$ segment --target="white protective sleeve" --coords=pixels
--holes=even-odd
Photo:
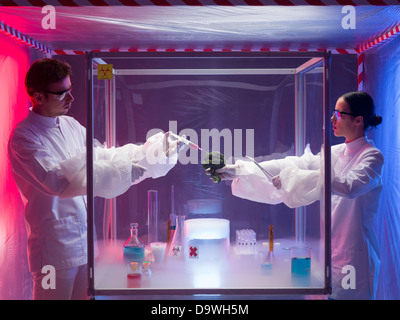
[[[275,188],[258,167],[254,163],[249,161],[237,160],[235,164],[238,166],[237,172],[240,177],[234,179],[231,185],[232,194],[235,196],[257,202],[272,204],[277,204],[281,202],[281,192]],[[272,164],[272,161],[264,162],[260,164],[269,172],[275,176],[276,170],[274,167],[276,163]]]
[[[313,155],[310,150],[309,146],[307,146],[304,153],[301,157],[289,156],[283,159],[266,161],[259,164],[274,176],[279,175],[282,183],[282,190],[277,190],[256,165],[251,162],[238,160],[236,163],[239,168],[238,172],[239,178],[235,179],[232,184],[232,193],[236,196],[254,201],[271,204],[284,203],[291,208],[309,204],[319,199],[321,182],[320,163],[321,159],[319,155]]]
[[[341,171],[342,166],[339,162],[338,156],[333,150],[331,154],[331,182],[332,194],[346,198],[353,199],[362,195],[377,187],[381,184],[380,172],[383,164],[383,157],[380,151],[375,148],[369,148],[360,154],[359,159],[359,163],[343,175]],[[322,198],[323,194],[324,180],[324,173],[323,156],[320,156],[320,163],[319,168],[315,169],[303,170],[296,167],[288,167],[282,170],[280,174],[282,185],[282,201],[291,208],[308,205]],[[320,155],[324,155],[322,149]]]
[[[94,196],[109,198],[115,197],[127,191],[131,185],[131,178],[132,162],[130,161],[126,151],[127,147],[125,146],[121,148],[110,148],[94,147],[93,152],[94,161],[93,166]],[[68,198],[81,195],[86,195],[87,191],[86,164],[86,152],[75,157],[62,161],[60,166],[65,177],[69,183],[66,188],[60,196],[62,198]]]
[[[124,146],[116,148],[104,148],[98,142],[93,150],[94,161],[93,165],[94,177],[94,196],[109,198],[115,197],[127,191],[129,187],[142,181],[147,178],[157,178],[166,175],[174,166],[177,162],[177,153],[167,158],[163,150],[163,143],[164,133],[158,133],[147,140],[145,144],[140,146],[133,144],[128,144]],[[86,152],[80,155],[64,161],[60,163],[61,169],[69,184],[60,197],[64,198],[69,197],[86,194]],[[136,163],[146,168],[144,175],[132,183],[131,178],[132,163]]]

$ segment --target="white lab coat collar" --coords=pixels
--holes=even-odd
[[[366,137],[364,136],[345,144],[346,149],[345,150],[345,154],[351,154],[358,151],[359,150],[368,143]]]
[[[28,115],[29,120],[30,120],[43,127],[52,128],[58,125],[59,123],[59,117],[49,117],[43,116],[35,112],[34,112],[32,108],[29,108],[30,111]]]

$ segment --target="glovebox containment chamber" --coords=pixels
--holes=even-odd
[[[330,109],[329,84],[330,52],[233,52],[97,53],[88,54],[88,212],[89,290],[92,295],[125,294],[139,295],[144,294],[325,294],[330,292],[330,148],[321,148],[330,145]],[[214,183],[205,173],[201,163],[206,151],[219,151],[224,154],[227,164],[249,156],[259,162],[303,154],[308,143],[313,154],[323,153],[322,169],[324,186],[321,199],[307,206],[292,209],[281,203],[274,205],[247,200],[232,195],[231,182]],[[93,196],[93,153],[94,139],[115,148],[130,143],[140,144],[157,131],[171,131],[179,135],[185,134],[189,140],[201,147],[204,151],[186,147],[180,151],[178,162],[167,175],[156,179],[146,179],[116,198],[108,199]],[[138,238],[145,248],[144,256],[137,261],[127,262],[123,253],[125,241],[130,237],[130,223],[138,223]],[[171,249],[178,243],[179,256]],[[112,68],[104,80],[107,68]],[[154,243],[167,243],[165,251],[163,245]]]

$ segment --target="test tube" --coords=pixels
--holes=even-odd
[[[172,241],[174,234],[176,226],[176,222],[175,207],[174,185],[172,185],[171,188],[171,210],[170,219],[168,222],[168,230],[167,243],[169,243]]]
[[[148,190],[148,245],[152,242],[158,242],[158,191],[156,190]]]
[[[172,242],[176,229],[176,215],[172,213],[171,215],[170,213],[169,228],[169,243]]]

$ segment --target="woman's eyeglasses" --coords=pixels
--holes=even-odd
[[[334,116],[338,121],[342,120],[342,114],[350,115],[355,117],[358,116],[352,113],[349,113],[341,111],[340,111],[333,109],[332,112],[332,117]]]

